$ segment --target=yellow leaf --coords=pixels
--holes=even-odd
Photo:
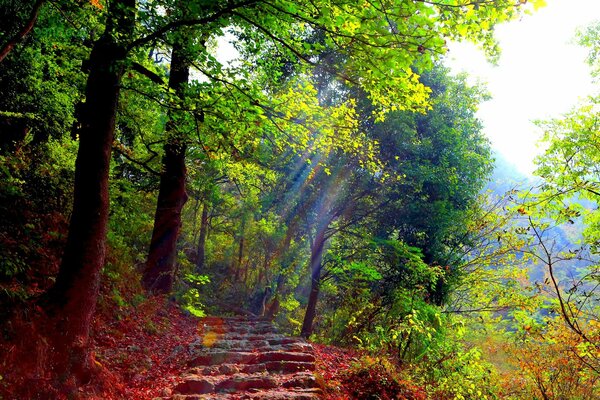
[[[548,4],[546,4],[546,0],[533,0],[532,3],[534,11],[536,11],[543,7],[544,7]]]

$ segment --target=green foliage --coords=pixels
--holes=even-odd
[[[479,240],[473,248],[464,252],[466,263],[461,267],[466,273],[461,281],[468,286],[455,290],[452,311],[467,314],[476,312],[477,318],[464,318],[464,332],[474,336],[478,333],[503,332],[502,345],[503,356],[500,365],[504,372],[499,380],[498,394],[517,399],[542,398],[549,399],[598,397],[595,388],[599,379],[598,326],[600,311],[598,300],[598,186],[600,179],[597,172],[598,156],[597,97],[593,97],[563,117],[537,123],[544,131],[545,151],[537,160],[536,175],[540,178],[538,186],[528,190],[507,192],[505,201],[494,201],[493,206],[478,212],[469,228],[480,232]],[[591,46],[590,63],[596,69],[598,26],[594,25],[579,37],[583,43]],[[515,380],[513,371],[519,371],[524,378]]]
[[[67,140],[37,145],[30,144],[22,145],[12,154],[0,155],[0,173],[2,177],[0,187],[0,302],[3,312],[11,309],[16,304],[28,300],[52,284],[52,276],[56,271],[64,238],[66,225],[66,214],[69,210],[70,192],[69,184],[72,174],[72,163],[66,161],[67,155],[72,148],[72,143]]]
[[[184,275],[184,282],[187,287],[185,290],[178,295],[178,300],[183,310],[187,311],[192,315],[199,318],[206,316],[204,303],[203,305],[200,291],[201,287],[211,282],[210,279],[207,275],[200,275],[189,273]]]
[[[177,247],[177,301],[191,314],[199,317],[223,304],[245,309],[269,287],[275,292],[268,305],[281,311],[276,320],[294,332],[300,327],[311,279],[306,266],[317,247],[323,300],[318,307],[317,336],[323,340],[360,346],[374,352],[386,351],[402,363],[419,365],[432,393],[465,398],[488,395],[485,369],[476,350],[447,344],[449,331],[456,328],[441,308],[462,277],[495,278],[494,287],[471,296],[482,303],[494,299],[502,281],[498,274],[477,274],[470,247],[481,231],[473,221],[494,225],[476,212],[477,195],[491,169],[490,151],[474,112],[486,95],[480,88],[467,85],[465,76],[453,77],[437,63],[445,51],[447,38],[476,41],[492,55],[498,53],[492,35],[494,24],[517,18],[524,2],[404,1],[285,1],[248,3],[148,0],[135,9],[135,35],[110,38],[127,51],[117,118],[111,167],[108,248],[99,310],[105,316],[126,317],[129,308],[143,302],[138,276],[146,257],[165,141],[186,143],[187,187],[191,200],[183,213],[182,233]],[[85,76],[91,43],[97,40],[110,10],[77,3],[55,2],[44,8],[32,34],[2,62],[0,73],[0,129],[12,135],[0,137],[0,289],[20,288],[12,294],[25,300],[47,288],[54,276],[70,210],[70,194],[77,142],[65,139],[81,118]],[[371,380],[391,398],[425,398],[400,379],[388,362],[370,360],[349,372],[348,382],[364,383],[357,393],[365,399],[379,395],[368,387]],[[184,45],[194,69],[193,79],[180,93],[167,89],[167,65],[162,58],[184,35],[189,38]],[[221,62],[216,43],[229,39],[241,56],[232,63]],[[27,14],[10,0],[14,20],[4,26],[1,39],[14,32]],[[26,285],[32,276],[44,275],[38,290]],[[200,252],[200,225],[209,233]],[[579,344],[578,351],[586,357],[591,348]],[[10,209],[16,202],[32,212]],[[563,212],[566,220],[582,210]],[[200,215],[205,206],[209,210],[207,222]],[[200,253],[204,254],[201,272],[197,266]]]
[[[415,376],[422,374],[430,379],[433,384],[430,390],[434,396],[439,396],[443,398],[462,399],[495,399],[497,390],[495,386],[496,377],[492,372],[492,365],[482,359],[481,351],[477,348],[465,349],[453,349],[451,347],[440,350],[435,355],[439,358],[433,363],[424,363],[418,366]]]
[[[3,62],[0,71],[0,112],[25,113],[32,116],[27,118],[26,124],[36,142],[44,141],[49,137],[59,138],[69,131],[74,119],[74,106],[81,97],[85,76],[81,69],[82,61],[88,57],[89,51],[83,42],[87,34],[98,26],[94,10],[75,6],[65,8],[60,11],[53,7],[43,7],[34,29],[26,39],[26,45],[19,49],[11,52]],[[65,21],[65,17],[83,21],[75,27]],[[14,18],[10,21],[18,24],[23,23]],[[12,7],[1,7],[5,13]],[[2,121],[7,117],[1,116]]]

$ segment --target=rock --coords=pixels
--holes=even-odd
[[[219,367],[217,366],[210,366],[200,369],[198,368],[199,371],[198,375],[204,375],[209,376],[218,375],[220,374]]]
[[[271,351],[271,352],[258,353],[258,358],[259,362],[282,361],[310,362],[315,362],[315,356],[309,353],[288,352],[282,351]]]
[[[191,361],[190,365],[194,367],[199,366],[208,366],[226,363],[236,363],[249,364],[255,362],[257,354],[249,352],[216,351],[212,352],[208,352],[203,355],[198,356]]]
[[[206,397],[206,395],[190,395],[176,394],[169,400],[206,400],[210,399],[210,397]]]
[[[279,337],[277,338],[272,338],[268,340],[269,344],[272,345],[282,345],[287,344],[298,343],[300,339],[284,337]]]
[[[288,351],[307,352],[311,352],[313,349],[311,345],[306,343],[298,342],[292,342],[294,343],[283,344],[282,347],[286,349]]]
[[[263,320],[237,317],[231,318],[208,317],[204,319],[199,330],[199,337],[186,349],[177,348],[173,353],[191,355],[192,360],[187,364],[191,367],[183,377],[184,381],[176,385],[171,396],[165,390],[163,398],[176,400],[319,400],[321,392],[318,383],[311,371],[315,370],[315,359],[312,346],[301,338],[291,338],[277,333],[270,323]]]
[[[274,372],[280,372],[289,373],[301,371],[315,371],[315,364],[311,362],[284,361],[270,361],[264,363],[267,371]]]
[[[247,391],[251,389],[269,389],[277,387],[277,381],[273,377],[266,375],[260,376],[242,375],[232,377],[221,382],[216,387],[216,391],[221,392],[228,391],[226,392],[239,391]]]
[[[282,384],[283,387],[288,388],[302,388],[307,389],[318,388],[319,384],[313,374],[307,373],[299,374],[293,376],[293,378],[286,381]]]
[[[255,394],[250,395],[247,397],[243,397],[244,399],[261,400],[319,400],[322,393],[320,390],[291,390],[279,389],[281,390],[265,391],[258,392]]]
[[[211,393],[215,391],[215,385],[207,379],[200,377],[194,378],[189,378],[184,381],[180,383],[174,388],[174,392],[181,394],[198,394]]]
[[[220,373],[220,374],[227,375],[232,375],[239,372],[239,366],[235,364],[222,364],[218,369]]]
[[[240,372],[242,373],[251,374],[262,372],[267,372],[268,370],[266,366],[267,365],[260,363],[262,364],[252,364],[241,366]]]

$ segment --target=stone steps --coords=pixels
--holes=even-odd
[[[282,400],[318,400],[321,396],[321,390],[313,374],[315,363],[312,346],[302,339],[287,337],[278,333],[267,321],[240,317],[226,318],[206,317],[199,324],[199,337],[190,346],[191,358],[188,364],[190,368],[179,383],[172,390],[173,395],[164,399],[175,400],[243,399]]]
[[[212,376],[217,375],[240,373],[244,373],[248,374],[260,372],[277,373],[289,373],[305,371],[314,371],[315,367],[314,362],[284,361],[269,361],[265,362],[252,364],[231,364],[227,363],[203,367],[200,367],[193,369],[194,373],[198,375]]]
[[[273,390],[253,392],[237,393],[205,394],[200,395],[196,394],[189,395],[177,394],[170,398],[173,400],[317,400],[321,398],[321,391],[312,389],[298,389],[294,390],[286,389],[273,389]]]

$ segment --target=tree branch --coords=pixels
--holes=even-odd
[[[247,0],[232,4],[224,8],[217,11],[213,14],[203,18],[190,19],[186,20],[179,20],[173,21],[160,28],[154,32],[143,37],[137,39],[130,43],[126,50],[129,51],[136,47],[155,41],[167,33],[179,27],[201,25],[217,21],[218,19],[231,13],[236,9],[253,5],[259,2],[261,0]]]
[[[34,26],[39,14],[39,11],[45,0],[38,0],[34,5],[32,10],[28,21],[22,29],[5,43],[0,50],[0,63],[5,58],[16,45],[21,40],[31,31]]]
[[[160,85],[164,85],[165,83],[162,77],[140,64],[134,61],[131,65],[132,69],[137,72],[145,76],[151,80],[152,81]]]
[[[152,156],[149,160],[145,161],[141,161],[137,160],[130,156],[118,146],[113,145],[113,150],[115,151],[134,164],[140,166],[145,170],[150,173],[156,176],[160,176],[162,174],[148,166],[147,163],[156,157]]]

